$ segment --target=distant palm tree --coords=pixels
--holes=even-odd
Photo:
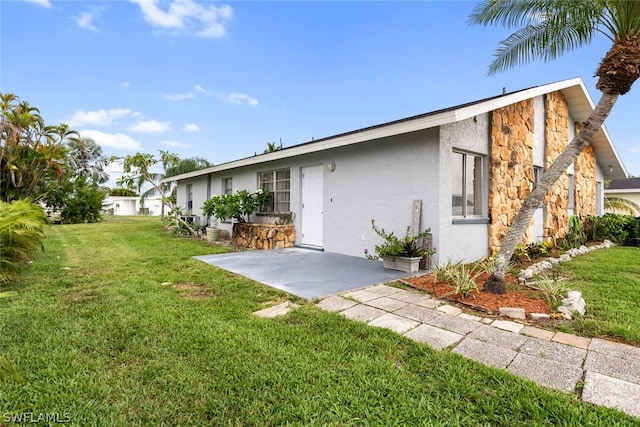
[[[99,184],[103,184],[109,180],[109,175],[103,170],[109,162],[108,158],[103,155],[102,148],[92,139],[86,138],[74,139],[69,139],[66,144],[68,151],[67,163],[77,176],[90,178],[88,179]]]
[[[604,200],[605,204],[605,210],[609,211],[624,212],[634,216],[640,214],[640,205],[630,200],[624,198],[618,197],[612,197],[606,196]]]
[[[267,147],[264,151],[264,153],[267,153],[276,151],[280,149],[281,148],[276,145],[276,142],[267,142]]]
[[[502,243],[497,257],[495,270],[483,288],[492,293],[506,293],[504,277],[515,248],[520,241],[534,213],[552,186],[593,139],[612,109],[619,96],[628,92],[633,84],[640,76],[640,1],[622,0],[483,0],[475,8],[470,17],[470,23],[484,25],[501,24],[507,28],[519,28],[501,43],[489,68],[490,75],[536,59],[551,60],[589,43],[598,35],[605,35],[613,44],[594,73],[599,77],[596,87],[603,95],[580,131],[544,173],[539,182],[525,199],[508,232]]]

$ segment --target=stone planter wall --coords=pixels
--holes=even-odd
[[[237,246],[252,249],[259,249],[263,250],[285,248],[295,246],[296,236],[294,225],[280,225],[249,223],[233,223],[232,239],[232,243]]]
[[[493,111],[491,115],[489,169],[489,198],[488,205],[491,222],[489,226],[489,251],[498,249],[522,203],[533,187],[534,183],[533,161],[534,137],[534,100],[526,100]],[[579,130],[579,124],[569,123],[570,118],[566,101],[559,91],[545,95],[545,168],[549,166],[566,147],[569,138],[568,125],[576,126],[576,134]],[[594,150],[590,146],[575,160],[575,213],[582,216],[595,214],[596,180],[596,162]],[[567,174],[563,174],[545,197],[546,212],[544,225],[545,235],[560,238],[566,234],[568,227],[568,199],[569,179]],[[534,238],[531,225],[523,237],[523,243],[532,243]]]

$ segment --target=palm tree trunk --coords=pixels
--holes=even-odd
[[[611,111],[619,95],[605,93],[603,95],[580,131],[544,173],[540,181],[524,200],[521,208],[512,223],[506,236],[502,242],[496,259],[495,270],[484,285],[484,290],[491,293],[501,294],[506,292],[504,278],[509,262],[529,223],[538,206],[542,203],[546,194],[571,164],[579,156],[601,128],[604,121]]]

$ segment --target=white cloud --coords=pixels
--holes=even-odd
[[[77,25],[81,28],[87,29],[93,31],[98,31],[97,27],[94,24],[94,20],[99,17],[103,10],[103,8],[94,8],[93,10],[81,12],[80,15],[72,17],[76,20]]]
[[[188,132],[198,132],[200,131],[200,127],[196,124],[190,123],[188,123],[184,125],[183,129]]]
[[[190,147],[190,145],[181,143],[177,141],[161,141],[160,144],[163,145],[176,148],[186,148]]]
[[[91,111],[87,111],[79,110],[75,112],[71,118],[67,121],[70,126],[75,127],[86,125],[103,126],[109,126],[116,120],[122,117],[131,115],[135,116],[138,115],[127,108],[118,108],[116,109],[111,109],[107,110],[103,109]]]
[[[26,1],[49,8],[53,7],[52,6],[51,2],[48,0],[26,0]]]
[[[133,124],[128,127],[128,130],[136,132],[145,133],[162,133],[171,130],[171,126],[170,122],[162,122],[154,120],[142,120],[137,123]]]
[[[166,95],[166,98],[170,100],[180,100],[192,98],[195,96],[190,92],[186,92],[188,93],[180,94],[170,94]]]
[[[216,38],[223,37],[225,33],[224,23],[232,17],[232,8],[227,5],[217,7],[213,5],[206,5],[189,0],[172,0],[166,10],[161,9],[158,4],[159,0],[129,0],[139,5],[143,14],[145,20],[152,25],[160,28],[190,33],[203,38]]]
[[[130,87],[130,83],[128,81],[124,81],[123,83],[122,81],[121,87],[124,88],[128,88]]]
[[[202,87],[203,86],[197,85],[195,87],[194,85],[194,90],[205,94],[209,94],[209,91]]]
[[[231,102],[239,105],[243,105],[245,104],[254,107],[258,106],[258,100],[249,96],[250,95],[239,93],[232,93],[227,95],[227,100]]]
[[[141,142],[132,138],[128,135],[121,133],[107,133],[97,130],[83,130],[79,132],[82,137],[87,137],[92,139],[100,146],[134,151],[139,150],[142,146]]]

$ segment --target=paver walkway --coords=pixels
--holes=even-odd
[[[485,364],[505,369],[516,375],[530,379],[541,385],[570,393],[576,391],[577,384],[582,382],[581,399],[586,402],[617,408],[633,416],[640,417],[640,348],[597,339],[590,339],[559,332],[555,333],[508,320],[476,317],[462,312],[459,308],[444,303],[425,294],[381,284],[328,297],[319,302],[318,306],[329,311],[339,312],[346,317],[380,327],[384,327],[440,350],[447,349]]]

